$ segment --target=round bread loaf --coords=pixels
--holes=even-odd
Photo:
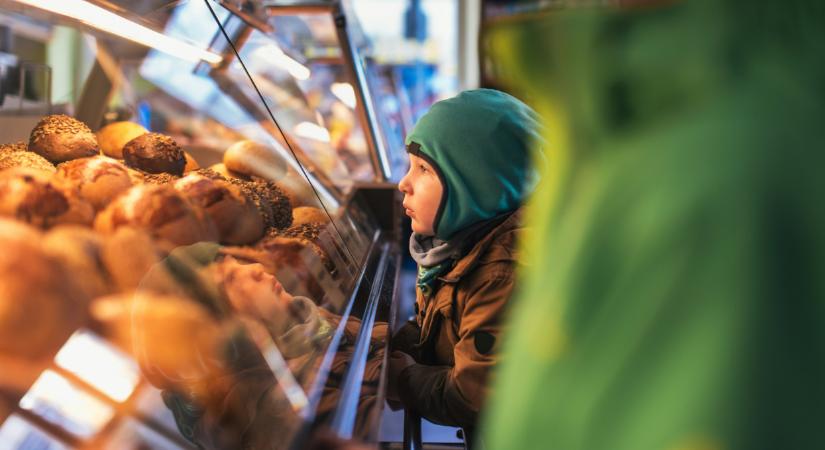
[[[92,229],[75,225],[61,225],[53,228],[44,236],[43,245],[45,250],[59,259],[66,268],[73,274],[79,286],[84,292],[87,298],[93,298],[110,293],[110,288],[106,271],[101,259],[102,243],[102,237]]]
[[[209,178],[196,173],[191,173],[174,183],[176,189],[185,194],[192,202],[205,210],[216,224],[220,237],[221,244],[240,245],[251,243],[259,239],[264,233],[262,216],[254,204],[241,193],[240,188],[222,180]]]
[[[49,173],[37,170],[25,168],[14,168],[0,171],[0,215],[13,218],[39,227],[46,228],[63,223],[71,223],[89,226],[94,218],[94,209],[91,204],[87,202],[71,191],[65,190],[51,182]]]
[[[96,210],[101,210],[119,195],[129,189],[133,184],[132,176],[127,167],[120,162],[105,156],[95,156],[66,162],[59,165],[54,179],[57,184],[66,189],[73,189],[84,199],[93,205]]]
[[[85,320],[87,298],[75,282],[73,274],[56,258],[48,253],[40,246],[37,231],[22,231],[19,224],[6,226],[7,220],[0,220],[0,294],[0,354],[34,360],[53,354]]]
[[[51,172],[55,172],[55,168],[53,164],[41,156],[33,152],[27,151],[27,146],[24,142],[20,142],[13,144],[6,144],[0,145],[0,170],[8,168],[21,167],[36,169]]]
[[[123,158],[128,166],[153,174],[162,173],[167,173],[178,176],[182,175],[187,162],[184,153],[175,141],[171,137],[158,133],[146,133],[129,141],[123,148]]]
[[[31,132],[28,149],[42,156],[53,163],[57,163],[98,154],[98,144],[95,136],[87,125],[69,116],[58,114],[43,117]]]
[[[238,178],[248,180],[249,178],[248,176],[235,172],[231,171],[222,163],[218,163],[211,166],[210,165],[207,169],[222,176],[223,177],[228,179],[233,178]]]
[[[280,229],[288,228],[292,223],[292,210],[289,198],[279,187],[276,183],[258,179],[243,179],[224,176],[211,169],[201,169],[195,172],[211,179],[224,180],[233,185],[238,187],[246,198],[252,201],[263,217],[265,229],[273,228]]]
[[[0,153],[7,152],[28,152],[28,144],[22,141],[12,143],[0,144]]]
[[[161,249],[157,247],[150,234],[143,230],[127,226],[121,226],[110,235],[104,236],[101,252],[101,258],[115,290],[121,292],[129,292],[138,288],[158,292],[177,292],[179,288],[173,276],[160,264],[163,254]],[[155,270],[154,276],[150,278],[145,277],[151,270]]]
[[[223,163],[228,170],[248,176],[254,176],[273,181],[279,181],[287,172],[287,165],[283,158],[277,155],[274,150],[270,147],[251,140],[244,140],[236,143],[229,147],[225,152],[223,156]]]
[[[162,240],[174,245],[187,245],[202,241],[218,241],[218,234],[214,223],[204,210],[193,204],[182,194],[169,185],[155,185],[147,184],[135,186],[119,197],[100,213],[95,220],[95,229],[104,233],[110,233],[122,226],[129,226],[145,230],[156,239]]]
[[[294,208],[292,213],[293,217],[292,227],[293,226],[311,223],[329,223],[329,216],[322,210],[318,208],[306,206],[302,206]]]
[[[143,126],[129,121],[112,122],[100,129],[96,134],[99,145],[101,150],[104,155],[114,158],[123,159],[123,149],[126,143],[139,136],[148,132]]]

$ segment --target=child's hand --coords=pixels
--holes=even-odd
[[[416,363],[414,359],[409,355],[400,351],[394,351],[390,354],[388,362],[389,363],[388,374],[388,384],[387,401],[399,401],[398,390],[397,391],[399,377],[404,369]]]

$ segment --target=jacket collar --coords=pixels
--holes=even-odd
[[[456,282],[477,265],[480,259],[489,248],[499,240],[499,237],[506,233],[521,227],[523,208],[520,208],[512,213],[501,223],[494,228],[475,244],[467,254],[456,262],[455,266],[446,274],[438,279],[444,282],[451,283]]]

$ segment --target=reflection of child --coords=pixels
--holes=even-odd
[[[464,92],[457,97],[437,103],[420,120],[407,138],[410,168],[398,187],[405,195],[403,205],[412,222],[411,253],[418,265],[416,320],[406,324],[393,340],[394,351],[390,360],[389,398],[398,400],[431,421],[454,426],[472,427],[487,393],[487,375],[497,362],[496,353],[500,330],[499,321],[514,285],[515,242],[520,226],[520,214],[516,212],[537,181],[531,163],[531,146],[539,140],[537,116],[531,109],[513,97],[497,91],[483,89]]]

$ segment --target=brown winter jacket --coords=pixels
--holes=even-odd
[[[439,278],[440,284],[430,300],[425,299],[419,290],[416,297],[416,319],[403,327],[393,340],[394,348],[410,353],[417,363],[407,367],[400,374],[398,382],[398,394],[403,404],[433,422],[451,426],[474,427],[477,416],[488,394],[488,375],[497,362],[497,353],[501,329],[501,319],[514,285],[514,274],[516,263],[515,246],[517,236],[520,232],[521,212],[516,211],[477,242],[469,251],[447,274]]]

